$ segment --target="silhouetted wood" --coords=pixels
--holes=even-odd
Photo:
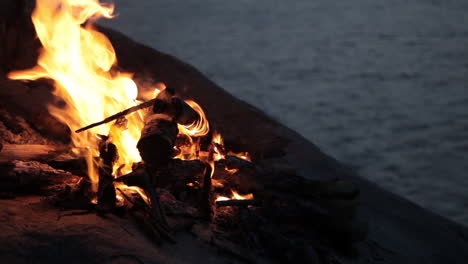
[[[242,206],[257,205],[259,204],[257,200],[253,199],[246,199],[242,200],[236,199],[233,199],[229,200],[224,200],[216,201],[216,206],[220,207],[229,206]]]
[[[154,114],[146,117],[144,126],[141,132],[141,136],[138,142],[137,147],[143,160],[148,164],[160,164],[166,162],[172,155],[178,132],[177,123],[173,122],[168,116],[160,114]]]
[[[171,242],[175,242],[170,233],[171,232],[165,213],[164,209],[161,204],[160,197],[159,193],[154,186],[152,178],[148,172],[150,170],[145,166],[143,165],[139,167],[134,169],[133,172],[115,179],[115,181],[125,183],[126,185],[139,187],[143,189],[148,198],[148,204],[144,207],[147,214],[146,220],[147,224],[153,228],[161,236]]]
[[[142,187],[146,185],[149,177],[152,188],[163,188],[169,191],[178,199],[200,209],[206,215],[210,215],[210,210],[211,176],[211,171],[208,165],[198,160],[188,160],[172,159],[152,170],[149,174],[147,169],[137,169],[130,173],[114,180],[129,185]]]
[[[166,88],[157,95],[156,100],[153,107],[153,112],[170,116],[176,122],[183,125],[189,125],[195,122],[200,119],[199,114],[189,105],[183,100],[179,98],[174,96],[175,92],[174,89]]]
[[[114,178],[112,174],[113,170],[113,165],[118,159],[118,151],[116,145],[109,141],[107,137],[101,139],[99,146],[99,155],[100,161],[98,164],[99,181],[98,190],[98,209],[105,212],[114,209],[116,201],[116,194],[115,189],[113,183]]]
[[[148,108],[153,106],[156,99],[152,99],[152,100],[147,101],[136,106],[131,107],[120,112],[110,116],[101,121],[88,125],[75,131],[75,133],[79,133],[87,130],[100,125],[105,124],[118,119],[126,116],[127,115],[145,108]]]

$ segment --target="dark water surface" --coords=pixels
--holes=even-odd
[[[192,64],[231,93],[255,105],[276,119],[296,130],[333,156],[356,167],[361,175],[431,210],[468,226],[468,0],[432,0],[363,0],[351,1],[305,0],[278,1],[272,0],[243,0],[231,1],[209,0],[117,0],[116,4],[119,17],[107,24],[125,33],[136,40],[178,57]]]

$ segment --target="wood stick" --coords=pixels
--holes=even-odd
[[[92,128],[103,124],[108,123],[114,120],[116,120],[129,114],[140,110],[145,108],[152,107],[157,99],[155,99],[157,98],[153,99],[143,103],[136,106],[131,107],[120,112],[110,116],[101,121],[94,123],[79,129],[75,131],[75,133],[79,133]]]
[[[243,200],[234,199],[230,200],[216,201],[216,205],[217,207],[234,206],[245,206],[254,205],[258,205],[258,201],[254,199],[245,199]]]

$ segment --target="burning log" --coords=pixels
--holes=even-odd
[[[15,160],[28,160],[43,161],[47,161],[51,160],[60,155],[64,153],[68,150],[65,146],[47,145],[30,145],[4,144],[0,151],[0,162],[7,162]]]
[[[260,168],[254,164],[246,160],[236,157],[237,156],[226,155],[225,159],[221,160],[216,163],[216,172],[213,178],[220,181],[227,189],[234,189],[239,191],[243,193],[247,193],[258,192],[264,189],[265,182],[262,181],[264,172]]]
[[[50,194],[65,189],[67,185],[71,184],[72,185],[77,184],[82,178],[65,171],[55,169],[46,164],[35,161],[13,161],[8,163],[0,163],[0,169],[2,172],[0,175],[0,192],[11,192],[17,194]]]
[[[73,174],[82,176],[86,175],[86,162],[84,158],[75,155],[69,151],[69,147],[58,145],[50,145],[28,144],[23,145],[13,144],[3,144],[3,148],[0,149],[0,163],[8,163],[16,160],[27,161],[39,161],[47,164],[53,168],[70,172]]]
[[[168,161],[172,155],[178,132],[177,124],[170,119],[167,115],[157,114],[146,116],[144,128],[142,130],[140,139],[137,145],[137,147],[143,160],[148,165],[152,164],[154,165],[163,163]]]
[[[203,185],[206,168],[206,164],[198,160],[187,160],[173,159],[163,166],[160,166],[152,175],[156,187],[167,189],[172,192],[175,196],[181,200],[188,200],[190,195],[188,190],[200,190]]]
[[[88,171],[87,170],[87,166],[85,157],[81,156],[78,156],[72,153],[64,153],[45,161],[48,165],[56,169],[64,170],[70,172],[75,175],[82,176],[86,176]]]
[[[148,170],[142,168],[133,170],[133,172],[118,178],[114,181],[122,182],[130,186],[138,186],[146,190],[146,185],[150,184],[152,189],[157,188],[163,188],[169,191],[179,200],[187,203],[195,207],[199,208],[203,215],[209,215],[211,206],[209,201],[211,192],[211,169],[207,164],[199,160],[189,160],[171,159],[166,163],[157,167],[157,169],[148,174]]]

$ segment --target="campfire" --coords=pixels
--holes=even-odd
[[[366,237],[365,225],[356,220],[355,213],[359,191],[352,183],[341,179],[322,181],[307,180],[287,171],[269,168],[259,158],[225,144],[222,135],[216,132],[219,124],[212,124],[199,104],[182,96],[174,89],[160,82],[137,85],[131,73],[120,70],[111,41],[95,27],[94,23],[98,18],[113,18],[113,6],[93,0],[38,0],[31,18],[41,47],[37,65],[30,69],[13,71],[8,74],[9,79],[27,82],[53,82],[55,101],[47,106],[50,114],[71,130],[71,144],[58,144],[30,145],[4,144],[0,157],[5,174],[0,178],[2,194],[39,193],[48,195],[48,201],[62,209],[73,210],[81,209],[80,213],[117,214],[133,219],[136,225],[156,244],[177,242],[174,233],[188,231],[206,238],[207,242],[244,260],[251,261],[259,256],[263,258],[277,258],[281,261],[301,260],[317,261],[317,257],[311,247],[321,241],[331,245],[349,245]],[[207,229],[210,234],[209,239],[205,236]]]

